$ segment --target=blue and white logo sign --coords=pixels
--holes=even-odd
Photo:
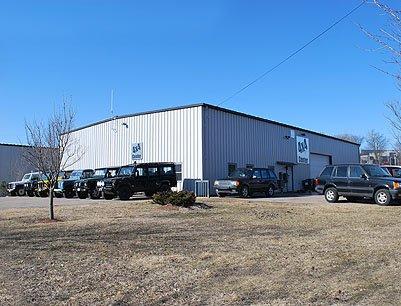
[[[143,146],[143,144],[141,143],[133,143],[132,148],[132,160],[142,160],[142,156],[143,150],[142,152]]]
[[[304,137],[298,136],[296,137],[297,149],[297,162],[300,164],[309,164],[310,156],[309,139]]]

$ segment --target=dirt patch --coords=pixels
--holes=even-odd
[[[401,234],[401,207],[381,207],[363,204],[297,204],[235,199],[206,199],[201,207],[186,209],[158,206],[146,201],[110,202],[92,205],[56,207],[56,217],[63,222],[45,222],[48,210],[44,208],[26,208],[0,211],[0,304],[69,304],[94,304],[189,305],[296,304],[391,304],[401,299],[401,293],[398,287],[401,264],[398,259]]]

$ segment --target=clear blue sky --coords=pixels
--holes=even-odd
[[[360,0],[294,1],[237,1],[231,0],[189,1],[0,1],[0,103],[1,107],[0,142],[24,143],[24,120],[46,117],[63,96],[70,96],[77,111],[77,126],[86,124],[109,117],[110,89],[115,88],[115,113],[123,114],[200,102],[216,104],[289,54],[358,4]],[[376,47],[358,28],[357,22],[373,30],[385,22],[375,8],[367,4],[332,31],[265,78],[224,105],[225,107],[329,134],[349,133],[362,134],[373,128],[390,136],[384,103],[399,98],[400,94],[392,79],[375,70],[372,65],[386,68],[385,55],[379,52],[367,52],[367,48]],[[396,1],[387,1],[391,4],[399,6]]]

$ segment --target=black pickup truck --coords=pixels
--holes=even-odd
[[[144,192],[146,196],[150,197],[155,193],[161,191],[166,191],[171,190],[171,187],[176,187],[177,183],[175,167],[175,163],[143,163],[139,164],[134,164],[121,167],[116,177],[103,180],[103,194],[105,199],[112,199],[117,196],[122,200],[127,200],[135,193]]]
[[[119,169],[119,167],[111,167],[107,168],[103,168],[95,169],[93,176],[75,181],[74,186],[74,190],[80,199],[84,199],[88,197],[88,194],[91,199],[99,199],[101,196],[101,191],[97,187],[97,183],[107,178],[112,178],[116,176]]]

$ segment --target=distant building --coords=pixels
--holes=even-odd
[[[361,150],[361,154],[360,157],[361,163],[366,164],[370,164],[391,165],[400,165],[400,163],[399,152],[398,152],[394,150],[382,150],[378,151],[374,150]]]
[[[29,149],[29,146],[12,144],[8,144],[0,143],[0,182],[6,181],[7,182],[11,181],[20,180],[24,174],[33,170],[31,166],[26,162],[25,162],[23,157],[24,153]]]

